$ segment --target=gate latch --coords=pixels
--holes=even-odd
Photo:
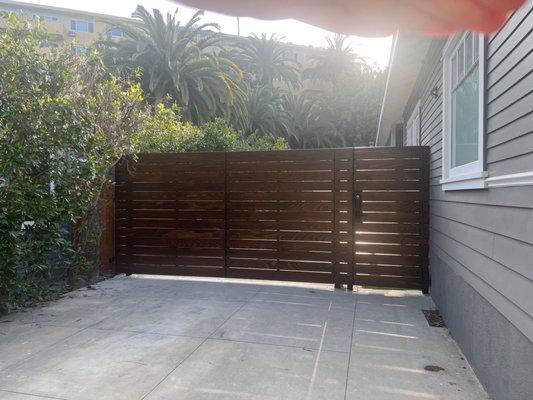
[[[363,204],[362,191],[355,191],[354,194],[354,218],[357,222],[361,222],[363,217]]]

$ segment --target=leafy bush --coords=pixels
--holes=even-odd
[[[252,151],[253,150],[286,150],[290,149],[289,144],[285,138],[278,137],[274,138],[257,134],[253,134],[244,139],[243,138],[238,150]]]
[[[135,147],[138,152],[146,153],[169,152],[193,152],[235,150],[259,150],[284,149],[289,147],[286,141],[281,138],[274,139],[258,135],[252,135],[246,138],[222,119],[218,118],[210,122],[197,126],[189,122],[182,122],[179,106],[168,107],[163,104],[159,104],[153,108],[151,115],[147,117],[142,127],[135,136]]]
[[[97,246],[98,202],[110,169],[122,155],[133,150],[132,133],[136,131],[143,118],[141,88],[107,75],[98,54],[79,56],[70,48],[61,48],[46,52],[39,48],[48,39],[47,34],[37,23],[29,23],[10,14],[6,29],[0,33],[0,312],[5,312],[10,306],[25,304],[42,295],[46,281],[58,267],[66,269],[73,281],[78,276],[89,276],[91,271],[85,270]]]
[[[191,135],[185,138],[183,145],[182,151],[187,152],[213,151],[222,150],[232,150],[238,148],[238,134],[224,120],[216,118],[214,121],[206,123],[193,130]]]

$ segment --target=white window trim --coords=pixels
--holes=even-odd
[[[451,165],[451,158],[452,118],[451,112],[452,106],[451,86],[452,82],[451,75],[452,71],[451,64],[452,55],[460,44],[468,32],[464,32],[456,35],[450,38],[444,47],[442,60],[443,68],[443,133],[442,137],[443,153],[442,162],[443,174],[443,178],[440,182],[444,191],[453,190],[483,189],[488,187],[486,180],[488,173],[484,171],[485,141],[485,37],[481,35],[478,37],[479,43],[478,70],[479,78],[479,95],[478,104],[479,108],[478,119],[478,130],[479,134],[478,143],[478,160],[471,163],[452,168]]]
[[[412,113],[407,122],[406,127],[406,136],[405,145],[408,146],[419,146],[420,144],[421,125],[420,114],[420,100],[419,100],[416,105]],[[413,125],[413,121],[417,118],[418,118],[418,134],[416,138],[415,143],[409,143],[409,128]]]
[[[533,186],[533,170],[528,172],[518,173],[498,176],[487,178],[486,181],[489,188],[508,187],[529,186]]]

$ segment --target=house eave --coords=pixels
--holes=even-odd
[[[409,36],[400,34],[395,36],[391,52],[387,81],[381,109],[376,138],[376,146],[384,146],[388,141],[394,125],[402,119],[404,111],[423,64],[431,43],[432,39],[427,37]]]

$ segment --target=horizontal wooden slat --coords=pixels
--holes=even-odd
[[[333,218],[333,213],[329,211],[322,212],[320,211],[301,211],[297,212],[285,211],[274,212],[266,211],[262,212],[258,211],[253,212],[245,211],[236,212],[231,210],[228,214],[228,218],[232,220],[265,220],[288,221],[331,221]]]
[[[232,258],[266,259],[283,260],[308,261],[325,261],[323,262],[331,261],[332,257],[331,252],[324,252],[298,251],[283,250],[277,251],[266,249],[228,249],[228,256]]]
[[[331,263],[321,262],[284,261],[269,260],[261,259],[251,259],[229,258],[229,267],[228,272],[235,268],[241,268],[254,269],[258,270],[263,269],[277,270],[280,269],[290,271],[290,270],[299,271],[313,271],[321,273],[327,273],[331,274],[333,271],[333,267]]]
[[[252,170],[261,171],[329,171],[333,170],[334,166],[332,161],[311,160],[306,162],[277,162],[255,163],[232,163],[228,164],[228,171]]]
[[[230,179],[235,182],[252,181],[258,182],[267,181],[280,181],[284,182],[291,181],[299,181],[303,180],[308,181],[332,181],[334,177],[334,171],[289,171],[267,172],[257,171],[250,169],[251,170],[237,171],[232,171],[229,175]]]
[[[228,209],[232,211],[250,211],[261,210],[284,211],[294,211],[298,212],[303,211],[333,211],[333,206],[332,202],[306,202],[284,201],[272,201],[268,202],[264,201],[233,201],[228,204]]]
[[[413,255],[417,255],[421,252],[419,246],[411,245],[389,244],[376,244],[356,243],[356,253],[368,253],[391,254]]]
[[[418,169],[413,170],[397,169],[392,169],[388,170],[357,170],[356,173],[357,185],[362,181],[395,181],[412,180],[416,180],[420,179],[420,173]]]
[[[337,236],[333,233],[303,232],[286,232],[282,231],[280,232],[248,230],[232,230],[230,233],[230,238],[237,239],[270,239],[283,240],[306,241],[332,242]],[[350,239],[352,235],[345,235],[344,239]]]
[[[311,242],[296,242],[272,240],[229,240],[229,249],[235,249],[239,248],[244,249],[268,249],[291,250],[308,250],[310,249],[318,251],[333,251],[333,243]]]
[[[221,257],[216,258],[216,257],[211,258],[194,256],[195,257],[188,257],[165,255],[127,255],[125,258],[134,264],[157,265],[191,265],[219,266],[224,267],[224,259]]]
[[[291,192],[303,190],[333,190],[333,182],[327,181],[310,181],[288,182],[272,182],[268,181],[258,182],[236,182],[231,180],[228,186],[228,190],[232,192],[250,192],[281,191],[286,191]]]
[[[356,254],[355,259],[357,264],[361,263],[366,264],[378,264],[395,265],[416,266],[420,266],[421,259],[419,256],[411,255],[393,255],[371,254]]]
[[[249,162],[285,161],[295,162],[302,161],[314,161],[324,159],[329,160],[333,159],[335,150],[329,149],[319,149],[315,150],[293,150],[289,151],[285,150],[275,151],[267,151],[233,152],[228,154],[228,163]]]
[[[135,192],[175,192],[177,187],[169,183],[151,182],[134,182],[127,185],[128,190]],[[202,192],[200,191],[213,192],[224,191],[225,187],[223,182],[196,182],[193,181],[179,184],[180,192],[185,191]],[[121,186],[117,188],[126,190],[126,185]]]
[[[421,195],[419,191],[411,192],[389,191],[363,191],[363,201],[420,201]]]
[[[408,210],[419,212],[422,205],[420,202],[413,202],[415,201],[407,202],[402,201],[394,202],[377,202],[363,201],[363,211],[389,211],[404,212]]]
[[[420,221],[420,217],[419,213],[415,212],[364,212],[363,219],[364,222],[391,222],[396,223],[407,222],[411,222],[415,223]]]
[[[171,275],[194,276],[217,277],[224,277],[224,267],[216,267],[194,266],[190,267],[186,266],[175,266],[153,265],[146,265],[128,264],[124,262],[120,262],[118,265],[118,272],[133,272],[139,274],[150,274]]]
[[[166,255],[189,256],[224,257],[224,250],[222,246],[218,248],[201,247],[197,245],[193,247],[181,247],[172,245],[171,247],[141,246],[130,246],[129,242],[126,246],[119,245],[117,248],[118,253],[125,255],[129,254],[134,255]]]
[[[161,237],[162,236],[145,237],[130,237],[118,236],[119,246],[132,246],[141,245],[143,240],[147,243],[156,243],[154,242],[150,242],[151,240],[155,241],[159,239],[166,240],[167,246],[173,246],[174,249],[189,248],[224,248],[224,239],[209,239],[209,235],[201,239],[178,239],[167,236]]]
[[[362,232],[357,235],[356,240],[357,242],[374,243],[379,243],[402,244],[419,244],[421,239],[420,235],[412,234],[386,234],[366,233]]]
[[[415,159],[361,159],[356,161],[356,170],[370,170],[393,169],[398,169],[402,170],[409,169],[419,169],[422,164],[421,160]]]
[[[419,190],[422,186],[422,182],[418,181],[357,181],[356,186],[357,190]]]
[[[186,219],[223,219],[225,215],[224,210],[216,210],[214,211],[210,210],[206,211],[202,210],[181,210],[177,209],[155,210],[119,210],[117,212],[117,217],[120,218],[143,219],[173,219],[177,220]]]
[[[117,195],[117,200],[122,202],[131,200],[133,202],[140,200],[151,201],[185,200],[193,201],[194,200],[204,201],[208,200],[215,201],[224,201],[224,191],[216,192],[184,192],[178,191],[156,192],[128,192],[125,190],[119,188],[116,193]]]
[[[412,234],[420,233],[422,227],[418,224],[412,223],[372,223],[366,222],[364,223],[358,223],[354,224],[354,228],[356,232],[381,233],[414,233]]]
[[[332,201],[334,197],[333,193],[329,191],[325,192],[282,192],[278,193],[274,192],[231,192],[227,195],[230,201],[239,200],[255,200],[266,201],[280,200],[319,201]]]
[[[416,266],[415,267],[405,266],[376,265],[366,265],[357,265],[356,270],[356,274],[363,274],[375,276],[381,276],[385,275],[388,276],[411,277],[421,277],[421,268]]]
[[[332,221],[321,222],[297,221],[269,221],[247,220],[228,220],[227,225],[228,229],[237,230],[264,230],[306,231],[321,232],[325,231],[329,232],[333,230],[334,224]]]

